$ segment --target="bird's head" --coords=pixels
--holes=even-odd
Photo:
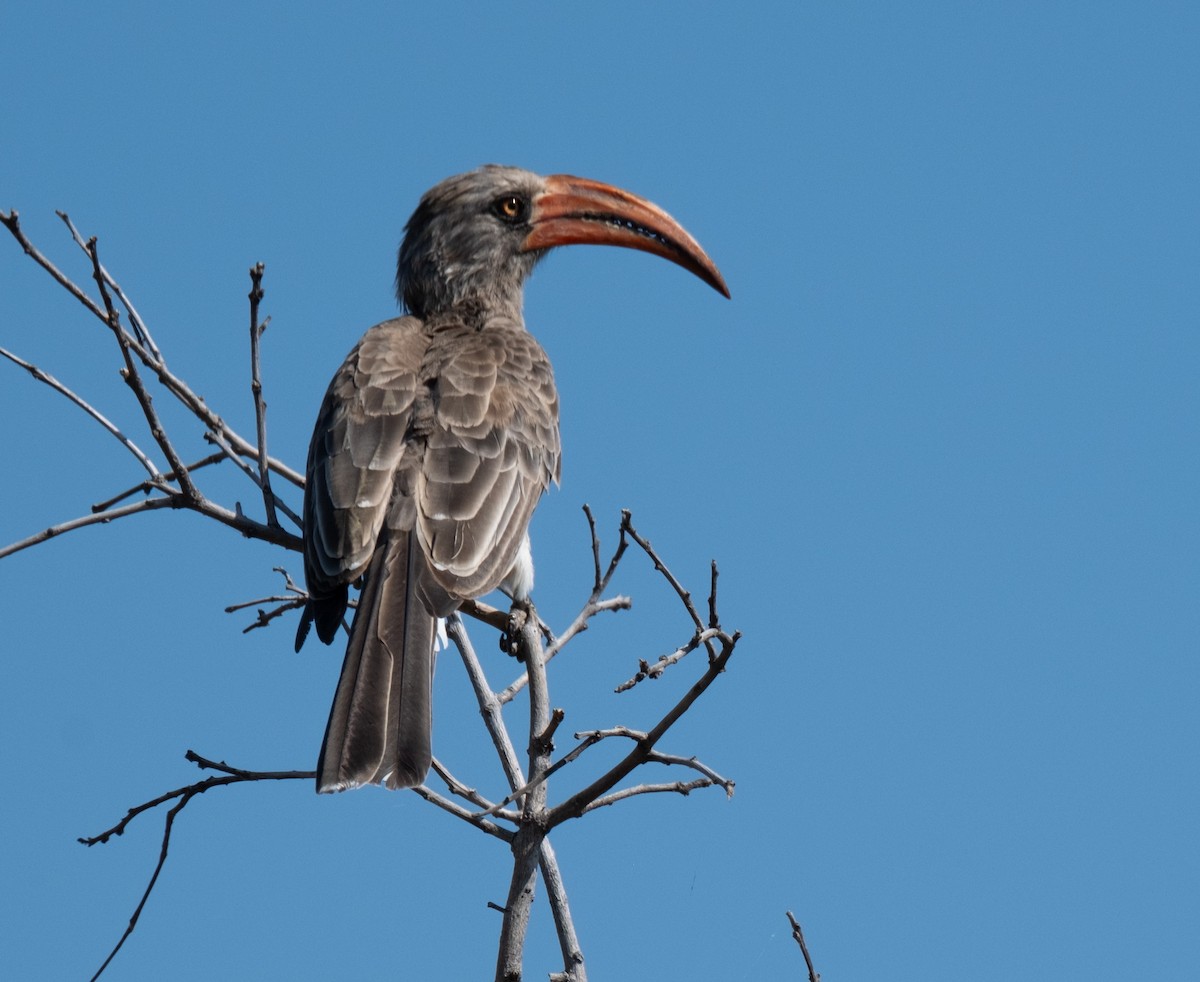
[[[479,301],[490,309],[520,312],[522,286],[539,259],[552,247],[573,244],[607,244],[639,249],[667,258],[695,274],[727,297],[729,293],[721,274],[696,241],[661,208],[626,191],[596,181],[564,175],[541,176],[517,168],[490,165],[449,178],[426,193],[407,224],[398,259],[397,292],[403,307],[422,318],[467,300]]]

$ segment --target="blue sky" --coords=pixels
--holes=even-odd
[[[586,595],[591,568],[580,505],[591,503],[610,542],[623,507],[692,589],[703,593],[710,558],[720,562],[723,619],[746,634],[729,670],[662,749],[697,756],[738,782],[737,793],[635,799],[558,830],[555,839],[592,978],[750,979],[803,977],[783,912],[795,910],[825,979],[1192,978],[1200,883],[1198,400],[1200,14],[1188,3],[1013,4],[535,5],[255,4],[205,7],[118,3],[0,11],[0,205],[82,282],[88,271],[53,214],[66,209],[137,304],[174,367],[244,434],[253,430],[245,354],[247,267],[266,262],[265,374],[272,450],[298,467],[329,375],[365,327],[391,315],[394,248],[418,195],[442,177],[491,161],[609,180],[663,204],[705,245],[730,282],[730,303],[668,263],[622,250],[566,249],[543,263],[528,288],[526,319],[553,359],[563,402],[564,478],[533,524],[542,616],[562,626]],[[293,655],[290,623],[246,636],[223,606],[275,591],[282,554],[188,515],[161,513],[84,531],[0,561],[6,683],[0,690],[0,743],[10,788],[0,801],[0,977],[86,979],[119,936],[158,854],[161,820],[148,816],[111,844],[87,851],[74,840],[113,825],[129,806],[196,779],[184,749],[256,770],[313,767],[342,653],[313,644]],[[109,973],[112,979],[489,977],[508,871],[503,848],[409,795],[367,791],[321,799],[300,783],[213,790],[182,813],[167,867],[136,932]],[[0,410],[9,421],[0,484],[0,540],[17,540],[141,479],[132,457],[46,388],[0,364]],[[688,634],[660,583],[634,558],[616,589],[635,595],[634,612],[596,624],[551,675],[565,730],[652,723],[699,668],[617,698],[610,688]],[[132,430],[138,418],[109,338],[6,239],[0,243],[0,345],[42,365]],[[442,657],[434,750],[482,790],[501,785],[456,660]],[[525,966],[532,979],[559,967],[544,902],[537,904]],[[205,481],[214,497],[256,504],[246,482],[215,473]],[[507,683],[513,668],[479,635],[493,681]],[[198,428],[172,413],[168,419],[200,456]]]

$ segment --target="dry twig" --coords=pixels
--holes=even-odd
[[[302,488],[304,480],[298,473],[266,455],[265,402],[261,400],[261,384],[256,394],[257,444],[250,444],[224,423],[184,381],[168,369],[164,356],[130,299],[101,261],[96,237],[84,239],[66,213],[58,213],[76,243],[87,255],[99,299],[98,303],[33,245],[22,230],[17,212],[0,213],[0,220],[25,252],[107,328],[117,344],[122,360],[121,375],[136,399],[142,418],[168,465],[162,469],[112,421],[36,365],[5,353],[13,361],[88,413],[126,447],[150,475],[150,479],[95,506],[107,518],[70,520],[0,550],[1,557],[76,528],[164,507],[184,507],[198,512],[246,535],[299,551],[300,537],[281,529],[275,516],[276,505],[300,527],[294,511],[276,499],[268,480],[271,470]],[[250,477],[263,495],[267,521],[258,522],[243,513],[239,504],[228,508],[206,498],[194,481],[193,471],[219,460],[209,455],[191,466],[185,463],[160,417],[139,365],[149,370],[168,393],[201,422],[209,439]],[[261,296],[261,267],[253,268],[251,297],[253,381],[258,383],[257,366],[258,340],[266,324],[259,324],[257,304]],[[139,490],[151,496],[137,506],[115,509],[111,506]],[[127,330],[114,302],[114,295],[125,310],[132,328]],[[244,456],[257,460],[257,470],[244,466]]]
[[[820,982],[820,974],[816,972],[804,938],[802,928],[790,910],[786,914],[792,929],[793,938],[799,946],[806,965],[810,982]]]
[[[266,409],[261,378],[260,342],[270,320],[259,322],[259,305],[264,295],[262,284],[265,267],[261,262],[249,269],[252,285],[249,295],[250,309],[250,336],[251,386],[255,411],[258,465],[258,482],[262,492],[268,526],[278,527],[279,523],[275,512],[276,500],[271,487],[267,448]],[[299,528],[301,523],[293,516]]]
[[[107,843],[113,836],[121,836],[132,821],[140,815],[169,801],[178,799],[166,814],[159,857],[145,890],[134,910],[123,934],[92,978],[93,982],[102,974],[133,932],[167,859],[175,819],[193,798],[215,787],[262,780],[276,780],[313,779],[316,772],[286,771],[254,772],[230,767],[222,762],[212,762],[188,749],[185,758],[201,768],[221,771],[225,776],[208,778],[166,793],[134,807],[115,825],[96,836],[80,838],[79,842],[88,846]]]

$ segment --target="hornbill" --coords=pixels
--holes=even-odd
[[[405,315],[370,328],[339,367],[323,399],[309,449],[304,502],[304,559],[308,598],[295,641],[298,652],[312,624],[322,642],[331,643],[347,609],[349,584],[363,580],[348,645],[318,762],[317,790],[324,793],[376,782],[397,789],[421,784],[431,764],[432,683],[437,622],[467,599],[501,588],[516,600],[528,598],[534,578],[527,527],[538,499],[560,472],[559,404],[550,362],[522,322],[523,285],[540,258],[554,246],[591,243],[636,248],[674,261],[728,297],[722,275],[693,238],[658,206],[613,186],[566,175],[540,176],[520,169],[491,165],[447,179],[426,193],[408,222],[399,251],[396,290]]]

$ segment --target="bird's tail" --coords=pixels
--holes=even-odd
[[[368,783],[385,783],[392,789],[422,784],[431,764],[432,690],[436,620],[414,593],[424,559],[414,537],[409,532],[384,530],[362,588],[317,767],[317,792],[339,791]]]

